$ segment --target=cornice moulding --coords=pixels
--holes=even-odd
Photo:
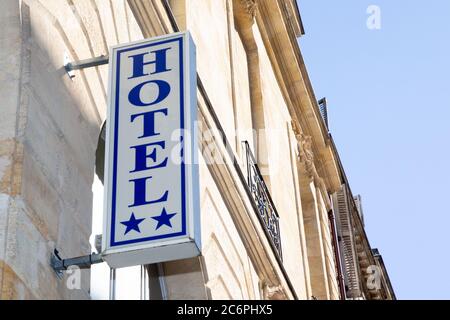
[[[333,192],[339,189],[341,182],[337,163],[329,144],[329,136],[320,114],[317,103],[296,38],[295,31],[291,23],[292,19],[285,7],[287,0],[274,0],[268,1],[258,1],[258,13],[256,18],[279,84],[284,96],[291,116],[299,125],[304,133],[312,137],[312,147],[316,156],[316,167],[326,184],[329,192]]]

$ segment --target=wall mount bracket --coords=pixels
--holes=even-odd
[[[94,67],[107,64],[109,63],[109,56],[107,55],[103,55],[96,57],[83,60],[81,60],[69,62],[68,58],[66,54],[64,61],[65,62],[64,67],[66,71],[70,78],[76,77],[72,71],[79,70],[86,68]]]
[[[63,272],[71,266],[76,266],[81,269],[87,269],[91,267],[91,265],[104,262],[102,254],[98,253],[93,253],[89,255],[65,259],[61,258],[57,249],[54,249],[50,260],[50,264],[52,268],[55,272],[59,278],[62,278]]]

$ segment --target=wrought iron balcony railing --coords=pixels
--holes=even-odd
[[[271,197],[268,189],[261,174],[254,156],[247,141],[244,141],[244,143],[246,158],[247,183],[252,195],[253,200],[257,208],[258,213],[258,217],[264,228],[279,258],[282,259],[282,253],[280,233],[279,222],[279,216]]]

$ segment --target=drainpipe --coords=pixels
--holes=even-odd
[[[346,297],[344,284],[344,280],[342,272],[342,268],[339,250],[339,244],[337,236],[335,220],[333,210],[328,211],[328,216],[331,228],[331,233],[335,258],[336,263],[336,267],[338,275],[338,282],[340,293],[340,300],[346,300]]]

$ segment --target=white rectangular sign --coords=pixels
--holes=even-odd
[[[105,210],[102,249],[103,258],[112,267],[121,267],[181,259],[200,255],[199,181],[197,162],[197,138],[194,125],[197,113],[196,92],[196,64],[195,47],[188,31],[112,47],[110,53],[109,96],[106,143],[105,172]]]

